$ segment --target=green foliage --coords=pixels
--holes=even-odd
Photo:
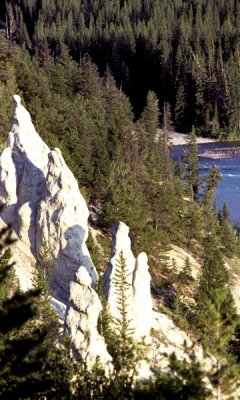
[[[190,363],[185,360],[181,361],[176,358],[175,354],[170,355],[170,362],[169,367],[170,373],[162,373],[156,381],[155,388],[155,392],[153,396],[148,398],[163,400],[173,399],[180,400],[180,399],[185,400],[186,399],[191,400],[202,400],[208,398],[207,396],[210,394],[206,384],[204,381],[204,373],[194,354],[194,351],[186,348],[186,352],[187,352],[190,359]]]
[[[205,302],[207,310],[207,314],[203,321],[202,337],[202,341],[205,351],[208,356],[215,356],[209,377],[211,383],[216,390],[218,399],[221,399],[225,395],[233,395],[236,390],[239,386],[240,372],[240,367],[233,355],[229,353],[228,347],[237,326],[239,326],[240,321],[233,306],[227,289],[221,288],[215,290],[211,300],[206,300]]]
[[[205,226],[205,210],[202,210],[198,203],[194,201],[189,201],[187,200],[183,210],[183,218],[185,230],[184,231],[184,238],[185,242],[183,244],[186,249],[190,249],[195,255],[201,253],[199,246],[203,238],[203,230]]]
[[[41,275],[43,281],[45,281],[49,288],[50,286],[53,278],[54,270],[54,265],[53,261],[51,257],[51,251],[50,247],[47,242],[44,242],[41,247],[38,253],[37,260],[38,258],[38,268],[40,269],[39,274],[40,275]]]
[[[119,318],[113,318],[112,325],[113,323],[113,333],[111,338],[107,338],[108,349],[113,357],[114,366],[116,371],[122,378],[124,381],[126,378],[126,384],[131,384],[127,381],[133,379],[136,372],[137,362],[139,358],[139,354],[136,353],[136,346],[133,337],[133,329],[131,326],[131,322],[129,319],[130,295],[131,297],[130,286],[128,275],[129,273],[127,267],[126,262],[121,251],[119,258],[118,264],[117,264],[113,282],[117,298],[117,307],[119,314]]]
[[[110,314],[106,301],[102,295],[103,303],[103,311],[101,314],[101,322],[100,324],[101,332],[104,336],[107,344],[107,348],[113,359],[113,370],[109,377],[109,381],[107,385],[107,392],[111,396],[108,398],[118,398],[122,399],[129,398],[133,398],[134,389],[138,370],[141,361],[146,359],[147,346],[143,343],[136,343],[133,336],[134,330],[132,327],[132,322],[129,318],[129,310],[131,298],[131,293],[126,262],[121,251],[112,283],[113,283],[115,288],[115,293],[117,297],[117,308],[119,315],[117,319]]]
[[[90,252],[93,263],[99,273],[102,272],[103,267],[102,262],[102,257],[100,249],[100,247],[98,244],[96,239],[94,238],[92,233],[90,229],[87,242],[87,246],[89,251]]]
[[[166,275],[165,282],[165,287],[167,300],[165,302],[171,312],[170,316],[176,323],[180,328],[189,330],[191,324],[192,312],[190,309],[189,305],[186,301],[188,298],[193,288],[194,279],[192,275],[191,267],[189,258],[187,257],[185,261],[184,265],[180,272],[177,267],[176,263],[174,259],[172,260],[172,264],[168,271]]]
[[[220,230],[219,234],[221,241],[221,245],[223,254],[227,257],[231,258],[236,254],[237,250],[238,239],[235,234],[233,226],[231,224],[229,213],[226,203],[224,203],[222,211],[219,212],[218,217],[220,226]]]
[[[204,261],[202,268],[202,273],[199,284],[198,290],[195,296],[196,304],[197,319],[196,323],[200,329],[203,329],[203,325],[205,325],[205,320],[207,320],[209,315],[209,310],[208,303],[214,303],[216,294],[216,290],[225,290],[224,297],[223,296],[222,306],[229,310],[229,322],[231,322],[231,316],[234,315],[234,305],[233,301],[232,296],[228,287],[229,283],[229,277],[228,272],[224,263],[222,253],[218,250],[212,250],[211,254],[206,255]]]
[[[99,207],[99,221],[105,229],[117,219],[122,219],[131,226],[134,249],[151,250],[154,271],[160,273],[159,253],[173,241],[205,258],[199,290],[196,296],[198,310],[206,317],[207,311],[205,300],[214,301],[214,290],[227,286],[228,278],[219,249],[229,258],[236,252],[236,241],[225,208],[217,220],[214,204],[214,193],[220,178],[219,171],[213,166],[204,183],[199,180],[197,148],[194,128],[189,139],[189,151],[184,170],[180,166],[178,176],[174,176],[169,154],[168,139],[172,119],[177,129],[189,131],[194,123],[197,133],[203,132],[215,137],[221,136],[223,127],[227,137],[232,135],[237,138],[239,131],[239,90],[240,86],[238,32],[237,20],[240,10],[238,2],[224,0],[212,2],[200,1],[195,4],[181,0],[106,2],[65,0],[61,2],[52,0],[40,2],[30,0],[13,2],[8,0],[7,6],[0,5],[1,30],[0,35],[1,52],[0,57],[0,141],[2,145],[10,125],[12,93],[19,93],[30,112],[38,131],[50,147],[60,147],[67,163],[90,201]],[[48,374],[48,356],[44,352],[56,337],[58,325],[50,309],[48,290],[52,275],[52,262],[49,256],[49,249],[44,248],[39,256],[40,272],[35,284],[43,291],[11,297],[12,271],[6,275],[9,253],[3,253],[0,262],[1,275],[5,281],[0,290],[0,301],[5,301],[7,323],[9,306],[17,323],[7,333],[11,340],[30,340],[31,334],[34,340],[29,345],[29,354],[45,355],[43,370]],[[115,321],[119,326],[119,336],[108,334],[111,338],[118,376],[114,375],[106,384],[98,365],[87,396],[119,396],[123,387],[123,397],[132,392],[128,369],[136,360],[137,354],[127,319],[127,286],[124,280],[124,260],[120,260],[118,294],[120,298],[121,320]],[[154,398],[167,398],[167,393],[172,398],[199,398],[198,390],[190,375],[201,378],[196,364],[181,366],[172,360],[176,372],[173,378],[163,377]],[[186,289],[191,283],[188,262],[177,278],[178,288],[173,306],[180,317],[189,311],[182,307],[180,286]],[[101,258],[90,236],[89,241],[95,261],[101,269]],[[102,323],[102,331],[107,330],[108,323],[107,311]],[[15,341],[3,343],[14,351]],[[88,383],[92,379],[82,368],[84,378]],[[159,126],[163,132],[162,140],[158,135]],[[49,334],[50,325],[54,326],[53,334]],[[160,125],[160,109],[163,115],[163,121]],[[130,101],[125,92],[130,97],[134,110],[134,117]],[[125,373],[121,384],[120,371]],[[29,321],[27,315],[36,316]],[[19,337],[13,337],[20,330]]]
[[[7,2],[7,6],[2,5],[0,11],[1,25],[11,47],[16,41],[38,56],[45,59],[43,63],[49,62],[48,45],[57,60],[61,56],[62,68],[58,63],[55,82],[57,90],[63,90],[66,85],[71,86],[70,95],[79,87],[83,88],[85,75],[79,79],[79,86],[74,83],[75,72],[72,63],[64,63],[67,45],[73,58],[77,61],[85,55],[89,53],[103,74],[108,65],[113,72],[119,86],[123,87],[133,104],[136,115],[140,114],[144,106],[146,93],[150,90],[155,92],[162,102],[170,102],[173,112],[174,125],[181,131],[190,131],[193,124],[204,133],[218,137],[224,129],[229,134],[239,135],[239,86],[240,88],[238,26],[239,6],[237,1],[215,0],[208,4],[203,0],[196,3],[174,0],[170,4],[167,0],[143,2],[130,0],[123,2],[115,1],[107,2],[64,0],[60,3],[50,0],[47,5],[43,2],[27,1]],[[68,64],[69,68],[69,75],[68,79],[61,74]]]
[[[30,56],[26,49],[18,47],[15,42],[1,36],[2,50],[0,60],[1,64],[0,87],[2,83],[4,100],[0,107],[3,129],[1,139],[8,129],[11,112],[11,94],[16,91],[21,95],[40,134],[50,147],[60,147],[65,160],[77,179],[85,197],[99,209],[98,224],[107,229],[116,219],[123,220],[131,227],[134,248],[148,251],[154,249],[153,259],[158,255],[160,249],[175,241],[187,248],[197,252],[195,240],[201,240],[202,224],[202,215],[197,207],[184,201],[182,195],[185,191],[182,181],[173,175],[172,163],[169,154],[168,137],[171,126],[170,107],[168,103],[159,102],[156,93],[151,90],[147,92],[146,104],[138,121],[134,126],[131,105],[121,86],[117,84],[109,69],[104,77],[100,77],[97,67],[88,56],[82,55],[80,61],[73,58],[75,51],[70,52],[68,47],[72,48],[72,41],[65,40],[69,47],[64,44],[62,34],[65,25],[50,39],[52,32],[47,35],[49,18],[53,18],[57,6],[51,3],[52,13],[36,6],[37,13],[23,10],[24,22],[28,27],[28,17],[25,21],[25,12],[30,13],[29,18],[37,18],[41,14],[41,22],[37,23],[36,28],[32,45],[34,56]],[[184,175],[195,176],[197,168],[195,147],[192,152],[191,167]],[[213,173],[206,185],[204,197],[212,196]],[[189,184],[192,189],[196,191],[197,182]],[[161,126],[163,134],[160,139],[157,129]],[[160,111],[162,107],[163,120],[160,124]],[[62,15],[66,12],[58,10],[58,18]],[[14,10],[12,17],[14,22],[16,17]],[[80,14],[87,12],[88,6]],[[48,45],[54,49],[53,55]],[[79,39],[76,35],[76,47]],[[38,39],[37,31],[42,37]],[[117,71],[113,68],[114,77]],[[86,39],[85,33],[82,39]]]
[[[150,157],[151,153],[154,149],[154,144],[156,137],[157,130],[159,127],[159,118],[160,114],[158,101],[157,97],[155,93],[150,90],[147,95],[145,108],[144,109],[139,120],[139,126],[140,130],[139,137],[139,143],[140,151],[144,151],[146,153],[145,157]]]
[[[17,283],[15,277],[13,269],[11,268],[8,272],[4,280],[4,284],[1,285],[0,294],[0,302],[7,299],[7,298],[11,292],[12,291],[14,291],[14,286],[17,287]],[[0,277],[6,273],[9,268],[11,256],[11,253],[10,248],[6,248],[0,257]]]
[[[28,332],[24,330],[31,318],[35,317],[38,310],[38,301],[40,294],[40,290],[36,289],[23,293],[16,291],[8,294],[5,299],[1,301],[0,306],[0,395],[1,399],[13,399],[44,398],[58,399],[61,392],[61,398],[65,399],[69,398],[70,393],[69,388],[69,380],[67,363],[60,351],[57,351],[54,345],[46,342],[45,339],[49,331],[45,329],[40,329],[36,326]],[[0,285],[6,290],[8,283],[8,279],[12,275],[11,271],[12,265],[4,263],[5,265],[1,264],[0,271]],[[10,231],[8,227],[6,231],[1,230],[2,249],[12,243],[9,234]]]
[[[199,195],[200,178],[199,173],[198,147],[196,142],[195,129],[193,126],[191,134],[189,138],[187,148],[188,146],[188,154],[185,159],[185,166],[187,175],[186,177],[189,190],[192,200],[197,200]]]
[[[183,268],[178,275],[178,280],[180,283],[181,284],[185,285],[189,285],[190,283],[194,281],[194,279],[192,276],[191,266],[190,262],[189,257],[187,257],[184,264]]]
[[[220,171],[217,167],[213,165],[209,170],[208,174],[205,179],[203,185],[203,204],[208,206],[208,205],[213,207],[214,206],[215,196],[215,191],[219,183],[222,178]]]
[[[202,275],[200,281],[199,288],[201,295],[202,299],[213,299],[215,290],[221,287],[223,288],[228,282],[228,273],[226,268],[224,264],[223,256],[219,250],[213,250],[211,254],[206,254],[202,268]]]

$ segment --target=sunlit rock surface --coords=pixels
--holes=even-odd
[[[122,222],[118,222],[111,227],[112,239],[112,246],[109,264],[104,275],[104,284],[107,295],[109,311],[114,318],[120,319],[119,306],[119,296],[117,290],[117,281],[119,281],[118,275],[121,256],[123,257],[125,268],[125,280],[126,278],[125,292],[127,299],[126,309],[129,325],[133,330],[133,335],[137,340],[144,339],[148,342],[150,341],[150,333],[152,321],[152,302],[150,290],[150,276],[148,269],[147,257],[145,253],[141,253],[136,260],[131,249],[131,242],[129,236],[129,227]]]
[[[70,289],[70,298],[65,321],[66,329],[69,334],[74,347],[75,354],[85,360],[89,368],[93,367],[98,358],[104,367],[110,366],[112,359],[107,350],[104,338],[98,333],[97,325],[100,311],[102,310],[102,306],[98,296],[91,286],[91,278],[86,269],[82,266],[76,275],[76,282],[71,282]]]
[[[86,203],[80,192],[75,178],[64,162],[59,149],[51,151],[37,133],[31,119],[29,112],[22,106],[20,96],[14,95],[13,117],[11,130],[8,135],[6,148],[0,154],[0,200],[5,206],[1,214],[2,223],[11,224],[13,229],[29,251],[29,255],[36,258],[40,247],[46,243],[49,245],[55,268],[53,285],[57,297],[62,301],[67,302],[69,295],[70,282],[74,279],[75,274],[80,266],[84,266],[89,272],[93,283],[97,282],[97,274],[86,246],[88,231],[87,221],[89,215]],[[21,275],[23,276],[25,267],[23,263]],[[24,284],[25,288],[30,285],[30,281]],[[26,272],[26,279],[30,279],[28,274]]]

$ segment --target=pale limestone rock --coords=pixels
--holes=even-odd
[[[192,275],[194,279],[198,279],[199,275],[201,271],[201,264],[189,253],[185,250],[175,245],[171,245],[171,249],[170,250],[166,252],[166,257],[167,256],[169,260],[168,261],[169,266],[171,266],[172,262],[174,261],[176,265],[178,272],[182,271],[183,268],[186,260],[188,257],[189,259]]]
[[[0,200],[6,204],[0,219],[0,226],[10,222],[19,239],[16,245],[17,263],[15,269],[22,290],[27,290],[32,287],[34,273],[35,261],[42,246],[46,244],[50,249],[54,264],[54,274],[53,287],[56,298],[52,298],[51,304],[59,313],[61,321],[65,320],[66,306],[70,295],[68,314],[66,320],[66,325],[71,335],[76,350],[83,355],[90,367],[99,354],[104,364],[112,359],[107,352],[104,340],[97,332],[97,324],[98,316],[102,306],[97,294],[91,287],[97,280],[97,274],[88,251],[86,244],[88,233],[88,227],[87,223],[89,214],[86,203],[79,190],[77,182],[72,173],[65,163],[59,149],[50,150],[37,133],[31,120],[30,114],[21,104],[20,96],[14,96],[14,114],[11,130],[8,136],[7,146],[0,156]]]
[[[153,339],[151,349],[151,364],[154,368],[159,367],[167,369],[169,363],[168,356],[174,353],[178,359],[185,359],[190,362],[185,350],[185,345],[190,348],[192,345],[192,341],[185,332],[176,326],[170,317],[165,314],[154,311],[152,314],[152,319]],[[195,352],[199,355],[198,359],[202,359],[202,354],[200,346],[195,346]]]
[[[104,284],[107,294],[108,309],[114,318],[121,319],[118,307],[119,305],[119,295],[116,291],[116,278],[121,254],[125,262],[125,277],[127,284],[125,290],[125,294],[128,300],[126,309],[129,328],[133,328],[133,338],[138,342],[150,346],[145,349],[147,356],[150,349],[151,339],[150,333],[152,325],[152,302],[150,290],[150,275],[148,271],[148,262],[146,254],[142,253],[135,259],[131,249],[131,242],[129,236],[129,227],[122,222],[118,222],[111,227],[112,241],[110,261],[107,269],[104,275]],[[151,376],[150,365],[147,360],[139,360],[136,367],[138,379],[147,379]],[[114,322],[112,327],[116,329]]]
[[[131,250],[131,242],[128,235],[129,231],[129,227],[122,222],[118,222],[112,226],[111,230],[112,238],[111,251],[110,260],[106,271],[104,275],[104,285],[106,289],[108,299],[109,311],[113,317],[119,319],[120,317],[118,306],[118,295],[116,292],[116,286],[115,282],[116,274],[116,270],[118,266],[120,258],[120,254],[122,253],[126,264],[126,279],[128,286],[126,289],[126,295],[128,299],[128,318],[133,328],[133,288],[132,286],[133,274],[135,266],[135,258]]]
[[[133,277],[133,304],[135,327],[135,337],[139,339],[144,337],[148,342],[150,338],[150,332],[152,324],[152,307],[153,307],[150,287],[150,283],[151,277],[148,271],[148,259],[146,253],[140,253],[137,258],[134,272]]]
[[[236,310],[237,313],[240,314],[240,278],[239,261],[239,257],[235,257],[226,261],[225,260],[225,265],[228,271],[229,275],[229,287],[235,304]]]
[[[76,275],[77,282],[71,282],[70,289],[70,296],[67,310],[65,323],[66,329],[69,332],[74,349],[76,354],[80,355],[83,360],[85,360],[90,370],[93,366],[99,356],[100,361],[105,368],[111,369],[111,363],[112,359],[107,350],[104,339],[98,332],[97,325],[99,314],[102,309],[101,303],[97,294],[91,287],[91,279],[87,271],[84,267],[81,267]]]
[[[11,258],[10,262],[14,262],[14,268],[17,279],[18,279],[20,288],[24,292],[33,288],[33,279],[35,260],[30,251],[28,246],[22,241],[17,239],[18,238],[14,231],[12,234],[12,239],[18,240],[11,245]],[[7,225],[3,222],[0,217],[0,230],[6,228]]]
[[[11,130],[8,136],[7,145],[12,151],[12,158],[16,169],[17,177],[17,200],[20,205],[28,201],[33,204],[38,202],[41,198],[47,172],[48,154],[50,150],[37,133],[33,124],[29,113],[21,104],[20,96],[16,95],[14,97],[13,117]]]
[[[35,229],[35,221],[38,203],[41,199],[45,184],[45,180],[47,172],[47,166],[48,154],[50,150],[46,144],[42,140],[36,131],[32,123],[30,115],[26,109],[21,104],[21,100],[19,96],[15,94],[14,98],[13,117],[11,129],[7,139],[7,148],[1,153],[0,160],[0,164],[4,163],[5,156],[7,153],[7,162],[9,166],[7,177],[5,181],[1,179],[1,193],[3,187],[7,194],[3,200],[6,205],[1,216],[4,222],[12,225],[13,228],[29,247],[34,255]],[[31,222],[30,231],[27,235],[21,232],[22,218],[18,211],[26,202],[28,204]],[[27,220],[25,224],[26,228]]]
[[[11,224],[21,241],[29,250],[29,254],[36,257],[41,246],[45,243],[49,244],[55,264],[54,287],[59,300],[67,302],[69,294],[69,286],[80,266],[84,265],[89,272],[93,283],[97,280],[97,275],[86,246],[88,231],[87,221],[88,217],[88,211],[85,201],[80,192],[76,181],[73,175],[66,165],[58,149],[51,151],[36,132],[29,113],[22,105],[20,96],[14,95],[13,119],[11,129],[7,141],[7,146],[0,155],[0,200],[6,204],[1,216],[2,221],[7,224]]]
[[[1,152],[0,161],[0,204],[15,204],[17,201],[17,194],[16,192],[17,188],[16,171],[15,166],[12,159],[12,153],[11,149],[7,147]]]
[[[84,286],[91,286],[91,278],[86,269],[84,268],[80,268],[76,274],[76,279],[78,283]]]
[[[21,101],[20,96],[16,95],[14,97],[13,118],[11,130],[9,134],[7,142],[9,147],[14,151],[14,157],[15,165],[19,163],[20,164],[27,162],[31,162],[34,166],[42,171],[46,172],[48,153],[50,151],[48,146],[45,144],[36,131],[31,119],[29,112],[21,105]],[[22,171],[18,171],[21,173]]]
[[[162,336],[162,340],[163,344],[164,342],[172,345],[176,348],[180,348],[183,347],[185,341],[188,346],[189,346],[193,343],[192,342],[185,332],[176,326],[170,317],[169,317],[165,314],[154,311],[152,315],[152,326],[154,330],[159,331]]]
[[[111,230],[112,236],[112,246],[110,260],[108,267],[103,278],[108,300],[109,311],[115,318],[119,319],[120,317],[118,307],[119,296],[116,291],[116,273],[120,258],[120,254],[122,254],[126,265],[126,278],[128,285],[126,288],[125,293],[128,299],[127,308],[127,315],[130,327],[134,329],[134,338],[139,341],[143,338],[148,344],[150,341],[150,332],[152,324],[152,302],[150,290],[150,277],[148,270],[147,257],[145,253],[141,253],[136,260],[131,249],[131,242],[128,234],[130,229],[122,222],[118,222],[112,226]]]
[[[51,249],[55,267],[54,273],[55,283],[65,294],[67,299],[69,288],[69,283],[75,279],[75,274],[82,264],[89,273],[93,284],[97,281],[97,274],[90,257],[86,244],[88,233],[88,226],[87,224],[89,212],[85,201],[79,190],[78,185],[72,173],[67,167],[59,149],[55,149],[49,153],[48,170],[46,181],[45,190],[43,194],[43,199],[39,204],[37,219],[36,248],[40,249],[44,239],[47,241]]]

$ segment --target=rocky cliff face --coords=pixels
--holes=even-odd
[[[66,329],[70,336],[74,348],[74,352],[77,358],[80,356],[85,360],[89,368],[93,367],[97,357],[103,365],[110,367],[112,359],[107,350],[106,344],[104,339],[98,332],[97,326],[98,322],[99,314],[102,309],[102,305],[97,294],[91,286],[91,279],[88,273],[84,267],[79,269],[76,275],[77,282],[71,282],[70,289],[70,296],[66,315],[65,324]]]
[[[22,290],[31,288],[31,279],[40,247],[47,244],[54,264],[54,277],[53,282],[55,297],[52,302],[65,324],[66,329],[70,336],[75,354],[80,355],[90,367],[98,356],[104,365],[111,365],[111,360],[104,339],[98,332],[97,324],[102,305],[93,287],[97,280],[97,274],[86,245],[88,233],[88,209],[86,203],[79,190],[78,185],[72,173],[67,167],[59,149],[50,150],[37,133],[27,110],[23,107],[19,96],[14,96],[14,113],[11,130],[8,136],[6,148],[0,153],[0,202],[6,204],[0,219],[0,228],[10,223],[20,240],[14,245],[14,257],[17,262],[16,271]],[[159,340],[151,340],[151,329],[158,329],[158,337],[167,336],[161,347],[161,352],[175,351],[181,355],[183,343],[186,339],[186,335],[180,332],[170,320],[161,314],[153,312],[147,257],[145,253],[140,253],[136,259],[132,253],[128,227],[123,222],[119,222],[112,227],[112,247],[110,260],[104,278],[104,282],[110,314],[119,319],[118,297],[116,286],[120,257],[124,260],[127,284],[126,288],[128,320],[133,330],[136,341],[144,340],[147,344],[152,345],[151,355],[159,354]],[[139,374],[145,377],[149,375],[149,365],[143,362],[139,364]],[[171,344],[166,338],[171,330]]]
[[[131,249],[131,242],[129,236],[129,227],[122,222],[118,222],[112,226],[111,230],[112,236],[112,246],[110,260],[109,264],[103,278],[108,300],[109,310],[114,317],[118,319],[120,318],[118,305],[119,303],[119,298],[116,287],[118,278],[120,258],[122,254],[125,264],[125,273],[127,284],[125,289],[125,293],[128,299],[127,310],[127,317],[130,325],[133,329],[135,340],[140,340],[144,338],[149,342],[150,338],[150,332],[152,324],[152,302],[150,290],[150,275],[148,271],[148,262],[146,253],[142,253],[135,259]]]
[[[6,205],[1,217],[4,223],[11,224],[20,239],[30,250],[32,255],[36,257],[41,246],[47,242],[51,251],[51,255],[54,261],[54,287],[59,298],[66,302],[69,295],[70,282],[75,279],[75,274],[81,266],[85,267],[91,276],[92,282],[96,282],[97,274],[86,246],[88,231],[87,222],[89,213],[86,203],[79,190],[78,185],[73,175],[64,162],[59,149],[50,150],[37,133],[32,123],[30,115],[26,109],[22,106],[20,96],[14,95],[14,103],[12,127],[7,139],[7,146],[2,152],[0,158],[0,201]],[[19,274],[20,284],[24,274]]]

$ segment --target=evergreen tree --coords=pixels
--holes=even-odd
[[[183,209],[183,214],[184,236],[184,242],[183,244],[186,249],[191,249],[194,253],[199,253],[199,242],[202,242],[203,231],[205,227],[205,218],[203,215],[203,211],[197,202],[193,201],[189,201],[187,200],[185,205]],[[209,232],[206,236],[207,237],[209,236]]]
[[[139,141],[140,152],[144,152],[146,157],[149,158],[151,154],[154,150],[154,146],[156,142],[157,135],[157,131],[159,127],[159,121],[160,113],[157,96],[153,91],[149,91],[147,95],[146,101],[146,105],[142,113],[139,121],[139,125],[137,127],[140,131],[138,135]]]
[[[37,326],[28,334],[24,333],[25,326],[36,314],[38,305],[37,301],[40,294],[40,290],[36,289],[25,293],[15,292],[10,292],[0,304],[0,395],[1,399],[19,399],[34,398],[39,399],[43,397],[54,399],[58,399],[61,392],[61,398],[66,399],[70,397],[68,367],[67,360],[62,355],[53,345],[46,346],[45,339],[48,332],[45,330],[39,330]],[[1,289],[6,290],[8,285],[9,273],[12,266],[4,261],[0,263],[0,277]],[[2,230],[0,235],[3,249],[12,242],[9,233],[10,231],[8,227],[6,231]]]
[[[203,320],[202,341],[206,355],[215,357],[213,363],[209,377],[211,383],[216,391],[216,398],[219,400],[224,399],[226,395],[229,396],[233,395],[239,386],[240,372],[240,367],[237,363],[235,357],[229,353],[229,345],[237,325],[239,325],[239,318],[237,316],[227,289],[219,288],[214,291],[211,299],[206,299],[206,305],[207,315]]]
[[[185,345],[185,351],[188,355],[190,361],[185,360],[179,360],[174,353],[170,355],[169,362],[168,371],[157,371],[158,375],[154,381],[146,382],[140,382],[136,387],[134,392],[136,400],[141,398],[155,400],[155,399],[160,400],[204,400],[210,397],[211,393],[205,381],[205,374],[196,358],[193,348],[188,348]]]
[[[164,103],[163,122],[163,131],[162,156],[162,160],[163,176],[164,180],[168,181],[171,179],[172,175],[172,166],[169,147],[169,136],[171,132],[172,129],[171,124],[171,113],[170,106],[168,103]]]
[[[83,0],[79,3],[74,0],[63,0],[60,4],[51,0],[47,2],[28,1],[2,2],[0,10],[0,17],[2,30],[11,48],[17,43],[27,48],[31,55],[38,52],[45,43],[58,61],[60,54],[66,53],[66,46],[77,63],[90,55],[103,75],[107,65],[109,65],[119,86],[123,87],[133,103],[136,119],[144,107],[146,93],[150,90],[155,92],[162,102],[169,102],[174,112],[173,118],[178,129],[188,131],[194,122],[199,132],[220,136],[222,129],[230,137],[232,128],[235,135],[239,129],[239,63],[238,22],[239,8],[236,1],[228,2],[224,0],[206,4],[202,0],[197,4],[174,0],[172,4],[166,1],[144,2],[137,1],[119,2],[115,0],[105,3]],[[77,89],[71,62],[69,60],[69,76],[63,82],[55,80],[57,90],[65,90],[72,93]],[[55,71],[56,75],[62,76],[63,68],[58,65]],[[68,84],[64,87],[67,80]]]
[[[230,219],[229,212],[226,203],[224,203],[222,211],[219,215],[220,230],[219,234],[221,241],[222,250],[225,255],[230,258],[231,258],[236,254],[237,248],[237,244],[238,240],[236,236],[233,228],[231,224]]]
[[[192,130],[192,131],[187,144],[188,150],[188,154],[186,158],[185,159],[185,166],[187,173],[187,182],[192,200],[197,200],[199,195],[200,178],[199,173],[198,147],[196,141],[195,129],[193,125]]]
[[[121,251],[115,274],[114,282],[117,299],[119,316],[119,318],[113,318],[113,334],[114,338],[107,338],[108,348],[113,358],[114,366],[117,374],[121,379],[123,384],[132,385],[136,371],[139,354],[137,354],[137,349],[133,339],[133,328],[131,327],[132,321],[128,318],[130,303],[130,293],[129,291],[130,285],[128,281],[128,272],[126,262]]]
[[[210,170],[204,181],[202,206],[204,223],[204,232],[202,240],[203,247],[206,254],[211,254],[212,250],[220,248],[219,227],[219,223],[217,214],[215,198],[215,191],[217,187],[219,182],[222,178],[219,169],[213,166]]]
[[[206,307],[206,301],[214,302],[215,293],[217,289],[225,289],[228,293],[228,298],[225,296],[226,307],[230,307],[230,304],[233,304],[232,298],[229,290],[226,289],[229,282],[228,272],[224,263],[223,257],[220,250],[216,250],[212,249],[211,253],[206,254],[203,262],[201,278],[200,278],[198,290],[195,297],[197,304],[197,308],[198,312],[202,313],[204,320],[206,316],[207,318],[208,310]]]
[[[193,281],[194,280],[192,276],[190,260],[189,261],[189,257],[187,257],[184,263],[183,269],[182,270],[179,274],[178,276],[178,280],[181,284],[186,285],[187,285]]]

